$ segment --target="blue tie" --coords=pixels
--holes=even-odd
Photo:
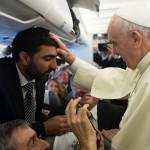
[[[25,119],[26,121],[30,123],[34,123],[35,121],[35,113],[36,107],[35,102],[33,96],[33,88],[34,84],[35,83],[31,82],[29,83],[28,83],[24,86],[22,87],[24,88],[26,92],[24,102]]]

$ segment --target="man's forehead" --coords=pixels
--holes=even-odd
[[[40,47],[38,51],[37,51],[35,55],[42,56],[50,56],[57,57],[57,51],[56,47],[52,46],[47,46],[44,45],[40,46]]]
[[[12,138],[19,139],[23,137],[24,136],[28,136],[36,134],[34,130],[27,126],[21,126],[19,127],[18,127],[15,129],[14,130],[12,133]]]

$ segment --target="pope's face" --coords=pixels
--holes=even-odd
[[[113,45],[112,50],[113,54],[119,54],[123,59],[126,63],[126,64],[129,68],[134,69],[136,65],[133,60],[134,60],[137,58],[135,57],[137,52],[134,49],[133,44],[133,40],[134,42],[133,38],[130,33],[125,33],[121,31],[121,27],[119,26],[120,22],[120,18],[116,16],[113,16],[108,27],[107,34],[108,32],[108,38],[109,40],[112,44]]]

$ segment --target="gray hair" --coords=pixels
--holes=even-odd
[[[145,38],[150,39],[150,28],[149,27],[145,27],[131,22],[120,17],[120,21],[119,28],[122,33],[126,34],[130,33],[128,32],[134,29],[138,29],[137,30],[141,31]]]
[[[26,127],[30,125],[25,121],[23,120],[14,120],[3,124],[0,124],[0,150],[16,150],[16,146],[12,138],[11,139],[13,131],[19,127]]]

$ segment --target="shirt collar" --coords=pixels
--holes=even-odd
[[[16,63],[16,66],[18,73],[21,85],[22,86],[23,86],[30,82],[34,82],[35,84],[35,79],[34,79],[30,81],[28,81],[20,71]]]
[[[95,105],[90,111],[92,114],[95,120],[97,120],[97,105]]]
[[[150,52],[138,63],[137,68],[140,72],[140,74],[144,74],[143,73],[150,63]]]

